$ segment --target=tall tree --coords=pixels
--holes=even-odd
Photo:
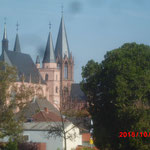
[[[82,74],[83,79],[81,83],[83,91],[85,92],[88,97],[89,103],[89,110],[92,116],[94,124],[94,134],[95,142],[96,146],[102,149],[121,150],[127,150],[125,149],[134,150],[146,150],[150,149],[150,138],[140,137],[140,135],[134,137],[133,138],[134,134],[130,137],[128,136],[124,138],[119,136],[119,132],[135,132],[135,133],[146,132],[149,134],[150,130],[150,47],[142,44],[131,43],[127,43],[119,48],[106,53],[105,58],[101,63],[94,62],[93,60],[89,61],[85,67],[83,67]]]
[[[16,82],[17,78],[17,76],[16,69],[13,67],[7,65],[7,64],[0,62],[0,138],[9,137],[10,139],[17,140],[22,132],[23,120],[23,115],[20,115],[20,117],[16,119],[15,112],[18,110],[22,109],[26,103],[33,95],[34,94],[33,89],[28,87],[28,89],[23,83],[21,86],[17,86]]]

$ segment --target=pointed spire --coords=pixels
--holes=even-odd
[[[36,59],[36,64],[40,64],[40,59],[38,55]]]
[[[19,39],[18,33],[17,32],[15,41],[14,50],[16,52],[21,52],[20,44]]]
[[[54,48],[53,45],[52,36],[50,31],[49,33],[47,43],[44,55],[43,62],[44,63],[48,63],[55,62]]]
[[[4,39],[7,40],[7,36],[6,25],[6,18],[4,18],[4,28],[3,39],[4,41]]]
[[[7,33],[6,29],[6,25],[5,23],[4,27],[3,40],[7,40]]]
[[[19,25],[17,21],[16,27],[16,31],[17,31],[15,42],[14,49],[15,52],[21,52],[20,44],[19,40],[18,29]]]
[[[59,31],[58,35],[55,49],[55,54],[57,58],[60,54],[61,58],[63,58],[65,57],[65,54],[69,59],[70,55],[69,48],[67,37],[65,26],[64,21],[63,14],[61,20],[61,21],[59,29]]]
[[[6,24],[6,17],[5,19],[4,26],[4,30],[2,44],[2,53],[5,49],[7,52],[8,48],[8,41],[7,37]]]

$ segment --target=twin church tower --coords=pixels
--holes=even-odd
[[[61,102],[65,101],[64,100],[64,96],[66,93],[70,94],[71,90],[71,87],[74,81],[74,60],[70,51],[64,22],[64,18],[62,14],[59,30],[55,48],[55,50],[53,44],[52,36],[51,32],[49,32],[46,46],[45,51],[45,53],[43,50],[44,56],[42,62],[40,60],[39,56],[37,56],[35,66],[36,64],[36,68],[34,68],[29,72],[28,70],[28,74],[26,73],[25,73],[27,77],[32,76],[32,81],[34,81],[33,77],[34,78],[38,78],[35,74],[35,72],[39,72],[37,74],[39,73],[39,78],[41,77],[42,80],[46,87],[43,87],[41,81],[41,86],[44,94],[43,94],[49,101],[55,105],[60,106]],[[26,55],[21,52],[21,50],[18,33],[16,35],[15,43],[13,51],[10,52],[8,48],[8,42],[6,30],[6,26],[5,24],[2,45],[2,59],[7,59],[3,57],[9,56],[8,57],[13,64],[14,59],[13,61],[12,55],[18,59],[19,55],[21,56]],[[21,71],[21,67],[16,62],[16,67],[20,69]],[[28,66],[23,66],[22,69],[26,70],[29,68],[25,68]],[[33,74],[32,72],[33,70],[36,70]],[[26,81],[29,82],[29,80]],[[32,84],[31,81],[30,84]],[[29,60],[24,60],[27,61]]]

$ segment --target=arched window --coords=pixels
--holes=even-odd
[[[64,70],[64,78],[67,79],[68,79],[68,65],[69,64],[65,63]]]
[[[56,87],[56,93],[58,93],[58,87]]]
[[[58,79],[57,78],[58,76],[56,74],[56,82]]]
[[[60,67],[60,63],[58,61],[57,66],[58,70]]]
[[[45,77],[45,81],[48,81],[48,74],[46,74]]]

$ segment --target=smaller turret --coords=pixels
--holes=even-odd
[[[16,35],[15,43],[14,47],[14,51],[17,52],[21,52],[20,44],[19,39],[19,37],[17,33]]]
[[[49,31],[48,38],[45,51],[43,59],[42,63],[43,61],[43,68],[53,68],[57,66],[55,57],[53,43],[51,31],[50,33]],[[51,24],[49,24],[49,29],[51,29]]]
[[[5,49],[7,52],[8,48],[8,41],[7,36],[6,25],[6,21],[4,24],[4,30],[2,44],[2,53]]]
[[[16,30],[17,32],[15,41],[14,50],[16,52],[21,52],[20,44],[19,39],[18,32],[18,28],[19,24],[17,23],[16,25],[17,29]]]
[[[36,66],[39,70],[40,66],[40,60],[39,56],[37,56],[36,61]]]

